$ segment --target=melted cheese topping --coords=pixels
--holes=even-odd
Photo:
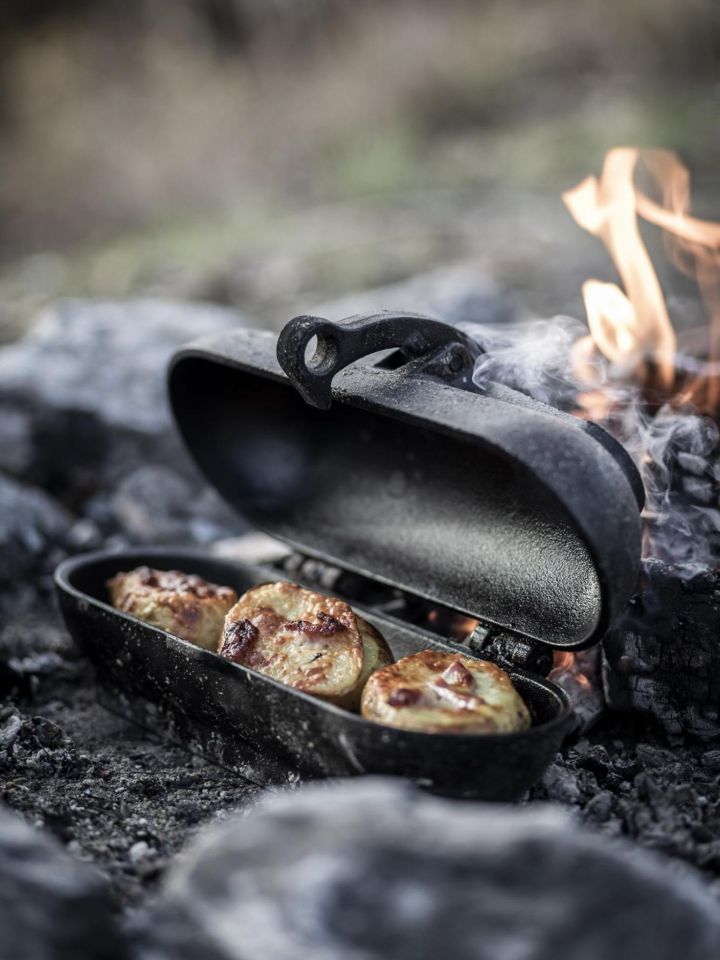
[[[162,571],[143,566],[128,572],[120,572],[107,583],[113,606],[120,610],[176,636],[214,652],[221,637],[225,615],[237,600],[237,594],[231,588],[210,583],[199,577],[174,570]]]
[[[367,719],[404,729],[429,732],[481,734],[514,732],[526,729],[531,725],[531,717],[525,704],[506,673],[494,664],[440,651],[426,650],[407,657],[374,673],[367,682],[362,697],[362,713]]]
[[[223,641],[218,652],[225,657],[273,678],[287,685],[342,706],[357,706],[364,681],[371,670],[393,659],[382,637],[368,624],[356,616],[348,604],[286,582],[260,585],[244,594],[226,617]]]

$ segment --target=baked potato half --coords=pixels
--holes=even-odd
[[[488,734],[517,732],[528,728],[532,724],[528,709],[505,671],[492,663],[434,650],[425,650],[400,660],[375,672],[367,681],[362,695],[361,712],[365,718],[397,728],[432,733]]]
[[[251,668],[284,684],[345,708],[358,708],[363,685],[374,669],[392,662],[392,656],[383,638],[371,625],[357,616],[348,604],[287,582],[262,584],[246,592],[226,616],[223,638],[218,651],[222,656]]]
[[[194,575],[190,575],[177,570],[163,571],[143,566],[130,571],[117,573],[107,584],[113,607],[205,649],[215,651],[222,634],[226,614],[237,601],[237,593],[229,587],[216,585]]]

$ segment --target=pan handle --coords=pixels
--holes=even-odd
[[[399,348],[409,361],[445,350],[442,362],[447,368],[448,375],[455,376],[462,370],[471,370],[475,359],[482,352],[479,344],[456,327],[422,314],[386,311],[351,316],[336,323],[316,316],[298,316],[288,322],[279,335],[277,346],[277,359],[282,369],[307,403],[321,409],[329,409],[332,401],[331,387],[334,376],[348,365],[366,356],[392,348]],[[306,358],[307,347],[313,337],[318,339],[313,357]]]

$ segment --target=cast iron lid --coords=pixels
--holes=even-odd
[[[624,449],[596,425],[566,415],[497,384],[479,390],[472,384],[472,367],[481,347],[458,329],[419,315],[382,313],[334,323],[310,316],[291,320],[278,338],[268,331],[242,330],[202,340],[176,353],[168,377],[173,414],[190,452],[209,481],[252,524],[309,555],[313,555],[557,647],[578,648],[596,641],[624,606],[636,582],[640,558],[642,489],[639,477]],[[307,360],[308,346],[317,337],[315,355]]]

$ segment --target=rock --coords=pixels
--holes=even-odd
[[[320,960],[420,960],[448,956],[456,960],[521,957],[525,960],[591,960],[651,957],[655,960],[704,960],[720,951],[720,926],[716,902],[687,868],[669,869],[665,862],[579,828],[569,817],[550,807],[514,808],[462,804],[429,797],[395,781],[377,779],[310,787],[268,801],[243,818],[231,820],[203,834],[171,871],[161,901],[147,921],[143,956],[157,960],[187,960],[200,956],[213,960],[291,960],[305,956]]]
[[[4,423],[0,437],[9,441],[0,462],[38,483],[77,497],[98,488],[98,478],[125,476],[129,464],[187,462],[171,424],[165,385],[167,363],[176,347],[201,335],[225,331],[243,325],[243,318],[236,312],[212,306],[146,300],[123,302],[64,301],[47,311],[21,341],[0,349],[0,422]]]
[[[574,804],[580,801],[580,790],[573,774],[561,765],[555,763],[550,766],[542,778],[542,783],[547,793],[548,799],[567,804]]]
[[[404,310],[416,313],[425,313],[452,324],[504,324],[513,321],[517,309],[507,295],[503,294],[491,279],[479,272],[475,266],[436,269],[399,283],[376,288],[322,304],[308,311],[336,321],[357,313],[381,309]]]
[[[93,960],[115,960],[127,955],[115,924],[108,895],[99,875],[69,857],[46,835],[25,825],[19,818],[0,809],[0,943],[0,959],[5,960]]]
[[[9,409],[3,409],[0,419],[0,470],[14,475],[21,476],[31,467],[33,459],[32,426],[32,418],[25,411]]]
[[[19,585],[26,578],[49,572],[65,548],[71,525],[71,517],[64,509],[42,490],[22,484],[0,474],[0,588]]]
[[[167,428],[169,419],[165,395],[165,375],[167,363],[175,348],[201,335],[228,330],[245,324],[242,317],[235,312],[220,307],[160,301],[93,302],[68,300],[61,302],[44,313],[24,340],[0,350],[0,392],[4,396],[27,398],[53,410],[83,411],[106,425],[156,435]]]
[[[198,484],[163,466],[142,466],[123,479],[110,496],[109,505],[120,531],[134,543],[163,544],[191,541],[206,543],[224,536],[230,530],[239,530],[242,525],[240,521],[210,488],[201,489]]]

